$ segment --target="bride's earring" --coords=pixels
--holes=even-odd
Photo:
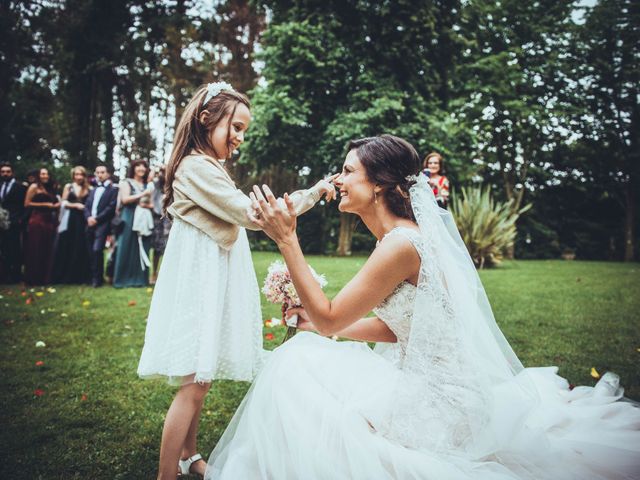
[[[377,193],[374,189],[374,203],[376,204],[378,203],[377,198]]]

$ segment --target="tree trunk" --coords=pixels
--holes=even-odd
[[[625,214],[624,237],[624,261],[629,262],[633,261],[635,257],[635,226],[636,214],[635,193],[630,179],[625,185]]]
[[[338,245],[336,252],[338,256],[347,256],[351,255],[351,246],[356,219],[355,215],[346,213],[340,213],[340,227]]]
[[[113,167],[113,161],[115,145],[115,140],[113,130],[113,95],[111,85],[104,89],[102,102],[103,120],[103,137],[105,144],[105,162]]]

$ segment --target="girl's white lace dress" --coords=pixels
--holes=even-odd
[[[418,287],[404,282],[374,311],[397,336],[397,344],[378,344],[374,350],[359,342],[337,342],[312,333],[300,333],[274,351],[255,381],[209,459],[206,479],[345,479],[551,479],[636,478],[640,473],[640,409],[618,400],[621,394],[615,377],[607,376],[595,387],[579,387],[569,391],[568,382],[556,375],[556,368],[532,368],[523,370],[508,381],[496,382],[489,392],[481,390],[464,372],[447,378],[439,372],[444,363],[450,369],[461,342],[446,343],[440,338],[443,348],[423,377],[410,371],[407,361],[410,357],[412,324],[419,317],[414,312]],[[424,263],[429,261],[418,231],[399,227],[390,233],[405,236],[417,249]],[[423,390],[426,381],[433,383]]]
[[[238,239],[229,251],[220,248],[216,242],[191,224],[175,218],[169,236],[149,312],[144,346],[138,368],[138,375],[143,378],[165,377],[170,383],[178,385],[190,382],[210,382],[215,379],[252,380],[260,367],[263,357],[260,294],[245,229],[240,228]]]

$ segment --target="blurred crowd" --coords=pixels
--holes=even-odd
[[[106,282],[116,287],[140,287],[155,283],[160,259],[164,252],[172,222],[162,212],[163,194],[165,178],[164,166],[154,170],[143,159],[130,163],[126,177],[120,181],[114,176],[110,166],[100,163],[90,175],[82,165],[72,168],[68,183],[59,184],[51,176],[47,167],[27,173],[25,181],[15,178],[12,164],[0,163],[0,283],[24,283],[30,285],[67,284],[90,284],[98,288]],[[440,207],[448,208],[450,185],[444,173],[444,161],[439,153],[433,152],[425,157],[422,172],[427,177]]]
[[[72,168],[68,183],[60,184],[53,180],[47,167],[27,173],[25,181],[15,178],[12,164],[0,163],[0,283],[25,283],[29,285],[68,284],[90,284],[97,288],[107,282],[116,287],[137,287],[155,283],[159,261],[164,251],[171,226],[170,220],[162,214],[164,167],[152,171],[145,160],[136,160],[130,164],[126,177],[120,181],[113,174],[109,165],[99,164],[90,175],[82,165]]]

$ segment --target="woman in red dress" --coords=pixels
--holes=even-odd
[[[426,156],[423,162],[423,168],[422,172],[429,178],[429,183],[431,186],[439,206],[443,208],[447,208],[448,204],[450,189],[449,181],[444,174],[444,164],[442,156],[436,152],[432,152]]]
[[[53,255],[53,249],[57,223],[57,214],[60,204],[58,199],[53,190],[53,183],[46,168],[40,168],[37,181],[28,188],[25,199],[25,205],[31,212],[28,222],[26,240],[24,252],[25,256],[25,282],[30,285],[44,285],[50,282],[50,272]]]

